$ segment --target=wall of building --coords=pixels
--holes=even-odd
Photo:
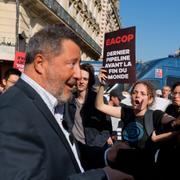
[[[85,60],[96,59],[96,60],[100,59],[102,53],[104,34],[106,32],[112,31],[116,30],[120,28],[120,23],[118,15],[118,0],[53,0],[19,0],[19,17],[16,12],[17,8],[17,0],[0,0],[0,16],[1,20],[0,25],[0,61],[11,61],[13,63],[15,51],[16,40],[17,38],[16,33],[16,29],[17,19],[19,19],[18,28],[18,33],[22,39],[24,39],[27,44],[29,39],[35,32],[36,32],[47,24],[62,23],[66,24],[82,41],[82,59]]]

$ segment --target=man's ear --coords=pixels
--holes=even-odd
[[[2,81],[3,86],[5,87],[7,83],[6,79],[3,78]]]
[[[36,71],[37,72],[40,74],[42,74],[44,70],[45,66],[46,59],[42,54],[38,54],[35,56],[34,63],[34,68]]]

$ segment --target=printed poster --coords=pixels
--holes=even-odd
[[[132,83],[136,81],[136,77],[135,62],[136,62],[135,57],[135,38],[136,40],[135,33],[135,27],[128,27],[130,28],[120,29],[117,31],[112,32],[108,33],[105,34],[104,48],[103,59],[103,67],[107,70],[107,74],[108,78],[107,81],[109,84],[120,83]]]
[[[26,54],[27,53],[23,52],[16,51],[15,55],[15,59],[14,62],[13,67],[21,71],[22,73],[24,71],[25,61]]]

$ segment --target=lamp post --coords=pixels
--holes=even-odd
[[[19,0],[16,0],[16,38],[15,51],[18,51],[19,49]]]

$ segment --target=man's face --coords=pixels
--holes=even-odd
[[[119,106],[120,104],[120,99],[118,97],[112,96],[111,99],[113,102],[114,107],[115,106]]]
[[[89,73],[87,71],[83,70],[81,70],[81,77],[77,82],[77,88],[79,92],[86,91],[88,88],[89,77]]]
[[[64,40],[62,43],[63,46],[59,55],[50,59],[50,60],[46,61],[45,70],[44,76],[46,76],[44,80],[44,88],[57,98],[59,103],[63,103],[65,102],[71,97],[73,88],[76,84],[78,79],[81,77],[80,70],[79,61],[80,63],[80,50],[79,46],[72,41],[70,40]]]
[[[173,92],[172,95],[172,101],[174,105],[180,106],[180,86],[176,86],[176,87]]]
[[[7,80],[3,79],[3,83],[5,88],[3,89],[6,90],[15,84],[19,78],[19,76],[14,74],[11,74]]]
[[[164,98],[168,98],[170,93],[171,93],[171,90],[169,86],[165,86],[162,90],[162,97]]]

